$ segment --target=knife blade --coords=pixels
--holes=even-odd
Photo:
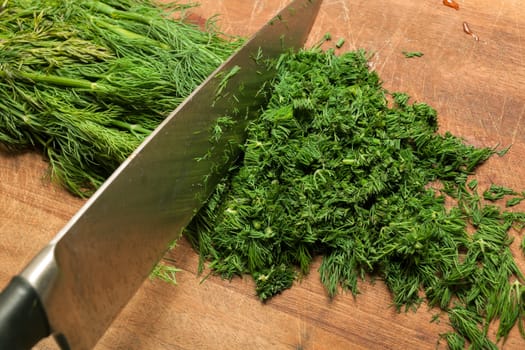
[[[47,246],[42,249],[19,275],[15,276],[0,295],[0,349],[29,349],[41,339],[52,334],[62,349],[88,349],[93,348],[114,319],[135,293],[155,265],[166,251],[169,244],[178,237],[237,156],[244,137],[244,125],[254,117],[267,99],[265,85],[275,73],[267,63],[289,49],[298,49],[303,46],[319,9],[321,0],[295,0],[283,9],[213,73],[144,141],[85,204]]]

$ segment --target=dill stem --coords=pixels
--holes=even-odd
[[[133,133],[136,133],[147,134],[151,133],[151,130],[149,130],[137,124],[131,124],[123,121],[117,120],[112,120],[111,123],[112,125],[123,129],[128,130]]]
[[[116,34],[117,34],[129,40],[135,40],[144,41],[167,50],[171,50],[170,46],[157,40],[144,36],[123,28],[117,25],[112,24],[105,21],[101,19],[92,16],[91,18],[94,23],[99,26],[109,30]]]
[[[109,5],[99,2],[101,1],[88,0],[87,1],[83,1],[82,5],[89,7],[94,10],[101,13],[105,14],[115,19],[125,19],[134,21],[146,24],[150,24],[155,20],[150,17],[137,13],[118,10]]]
[[[88,90],[92,91],[107,92],[108,88],[104,86],[88,80],[71,78],[45,74],[30,72],[17,71],[15,76],[19,76],[20,77],[31,81],[35,83],[45,83],[59,86],[63,87],[76,88]],[[4,78],[8,77],[12,75],[0,70],[0,78]]]

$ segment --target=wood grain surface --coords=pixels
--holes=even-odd
[[[438,110],[440,131],[449,131],[476,146],[513,145],[505,157],[494,157],[478,170],[480,186],[487,186],[492,182],[525,191],[525,170],[523,159],[525,152],[525,5],[522,0],[458,0],[459,11],[444,6],[440,0],[325,0],[307,46],[316,42],[328,31],[334,39],[327,47],[334,46],[338,38],[347,39],[341,51],[361,48],[374,53],[371,64],[379,73],[387,90],[408,92],[415,101],[427,102]],[[211,276],[204,283],[196,273],[198,257],[184,240],[168,255],[182,271],[177,274],[178,286],[172,286],[160,281],[146,281],[97,345],[96,349],[403,349],[435,349],[440,333],[449,330],[445,316],[440,323],[429,323],[436,311],[422,306],[417,312],[399,313],[390,307],[391,297],[382,282],[360,284],[361,294],[355,297],[343,294],[330,301],[320,283],[315,263],[310,274],[291,289],[262,305],[255,296],[252,282],[248,277],[227,282]],[[47,165],[40,155],[32,153],[12,155],[0,150],[0,286],[4,286],[55,234],[84,203],[49,182]],[[193,12],[204,19],[219,13],[218,24],[225,32],[247,36],[253,33],[289,1],[282,0],[200,0],[201,7]],[[525,349],[525,342],[514,328],[506,343],[499,345],[505,349]],[[418,58],[405,58],[401,51],[421,51],[425,56]],[[479,42],[463,32],[463,21],[479,36]],[[38,345],[37,349],[57,349],[49,338]],[[514,249],[524,272],[524,258]]]

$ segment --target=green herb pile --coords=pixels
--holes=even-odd
[[[40,148],[50,161],[53,176],[76,195],[85,196],[91,194],[164,118],[201,82],[240,45],[240,41],[227,39],[213,28],[212,22],[205,32],[184,20],[184,13],[188,6],[172,4],[161,7],[149,0],[82,0],[6,0],[0,7],[0,143],[11,149]]]
[[[497,340],[505,338],[516,323],[525,337],[525,281],[509,249],[512,239],[508,233],[512,226],[520,230],[525,222],[525,214],[508,212],[488,201],[509,198],[508,205],[516,205],[525,195],[497,185],[483,192],[470,176],[477,166],[496,153],[494,149],[472,147],[450,134],[438,134],[436,111],[424,103],[410,103],[407,94],[385,92],[376,73],[368,71],[366,53],[359,51],[336,56],[333,51],[308,50],[282,56],[276,65],[278,72],[270,102],[257,120],[249,124],[243,156],[230,176],[221,183],[206,205],[186,230],[186,235],[213,271],[227,279],[247,273],[253,276],[259,297],[265,300],[291,286],[297,277],[308,272],[313,257],[323,255],[319,276],[331,297],[341,288],[358,294],[358,281],[368,274],[384,281],[392,293],[395,306],[399,309],[417,308],[423,300],[448,312],[449,321],[456,332],[444,334],[450,348],[459,349],[469,342],[474,350],[497,348],[488,336],[488,326],[497,321]]]

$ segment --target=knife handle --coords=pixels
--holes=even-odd
[[[50,329],[44,307],[35,289],[23,278],[19,276],[15,276],[0,294],[0,349],[24,350],[31,349],[36,343],[50,334]]]

